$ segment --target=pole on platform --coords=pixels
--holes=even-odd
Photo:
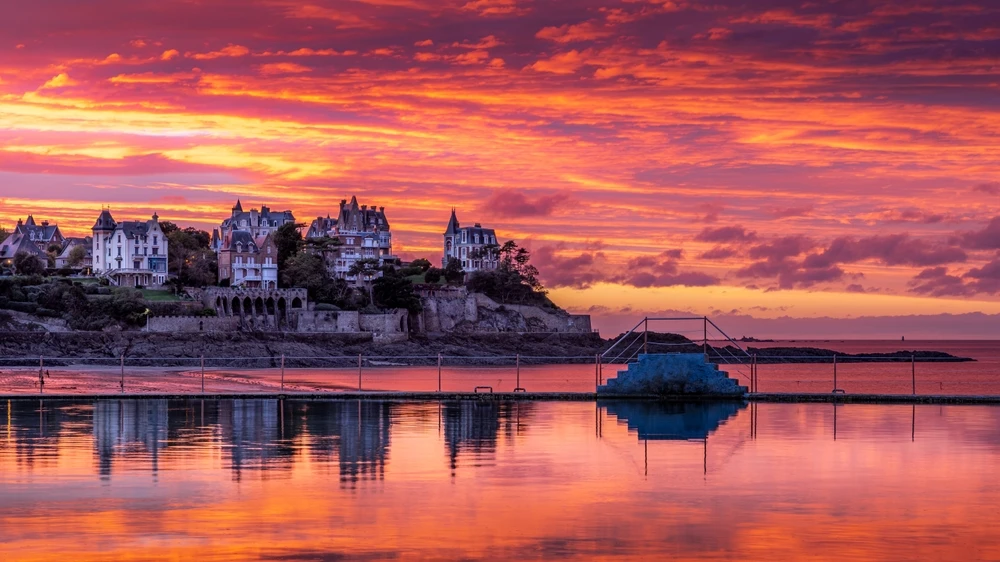
[[[362,354],[359,353],[358,360],[358,391],[362,391]]]
[[[708,360],[708,356],[707,333],[707,324],[708,322],[707,317],[703,317],[703,352],[706,359],[706,363]]]
[[[643,353],[648,355],[648,316],[644,320],[643,346]]]
[[[281,381],[280,386],[281,384],[281,389],[283,392],[285,373],[285,356],[286,355],[282,354],[281,359]]]
[[[442,390],[442,355],[440,352],[437,359],[438,377],[438,392],[440,393]]]
[[[120,384],[120,389],[123,394],[124,392],[124,354],[122,354],[120,358],[121,373]]]
[[[200,356],[201,370],[201,390],[203,394],[205,391],[205,362],[204,355]]]
[[[595,354],[595,393],[599,389],[600,383],[600,354]]]
[[[757,391],[757,356],[755,352],[751,358],[751,392],[756,393]]]
[[[43,356],[40,356],[39,381],[39,387],[40,393],[44,393],[44,360]]]
[[[912,391],[913,396],[916,394],[915,389],[915,355],[911,355],[911,371]]]

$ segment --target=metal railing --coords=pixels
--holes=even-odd
[[[627,364],[635,360],[640,353],[649,354],[651,346],[654,351],[663,350],[667,353],[694,352],[696,346],[704,355],[707,362],[726,366],[750,385],[754,377],[754,361],[752,355],[708,317],[645,317],[632,328],[620,336],[600,357],[602,363],[611,364]],[[665,332],[649,330],[651,322],[655,325],[674,324],[690,325],[695,323],[695,331],[670,329],[668,333],[682,337],[682,341],[659,342],[650,340],[651,333],[654,339]],[[712,346],[709,342],[722,342],[723,346]]]

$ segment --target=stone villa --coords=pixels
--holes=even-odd
[[[292,212],[288,210],[275,212],[262,205],[260,210],[254,209],[244,211],[239,199],[232,209],[232,215],[223,221],[219,228],[212,232],[212,247],[218,255],[218,273],[220,282],[227,281],[234,287],[273,289],[277,287],[278,278],[277,251],[273,237],[278,228],[285,224],[296,222]]]
[[[498,243],[494,229],[483,228],[480,223],[476,223],[471,227],[461,227],[455,213],[453,208],[444,236],[444,243],[442,263],[442,267],[446,267],[450,257],[459,260],[463,270],[469,273],[481,270],[490,270],[498,268]]]
[[[6,266],[10,266],[16,254],[25,253],[36,256],[45,264],[48,258],[47,251],[50,246],[57,245],[62,251],[65,238],[61,233],[58,226],[45,221],[37,225],[32,215],[29,215],[25,221],[19,220],[12,233],[0,245],[0,263]]]
[[[324,238],[337,239],[340,244],[324,251],[324,258],[332,275],[356,283],[356,278],[347,274],[352,265],[362,259],[376,259],[380,266],[396,260],[392,253],[392,236],[384,207],[359,205],[356,197],[352,197],[351,201],[341,200],[339,210],[336,216],[319,217],[314,220],[307,231],[305,238],[314,240]]]

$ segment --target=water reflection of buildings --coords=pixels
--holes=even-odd
[[[151,471],[155,474],[158,470],[160,448],[167,444],[168,408],[167,400],[139,400],[97,401],[93,407],[93,435],[98,458],[98,470],[102,479],[110,478],[113,457],[143,456],[149,458]]]
[[[240,481],[248,470],[277,472],[291,469],[298,454],[307,454],[324,461],[337,457],[341,483],[355,484],[360,481],[384,479],[390,436],[392,403],[363,401],[300,402],[265,399],[216,400],[131,400],[95,402],[93,408],[93,435],[101,478],[109,478],[116,460],[149,462],[153,473],[159,470],[164,451],[171,448],[178,452],[173,458],[182,460],[196,448],[220,447],[235,480]]]
[[[443,411],[445,444],[448,452],[451,471],[453,476],[458,466],[458,459],[464,453],[471,454],[477,467],[485,460],[493,460],[495,456],[499,432],[502,424],[506,438],[520,432],[522,421],[527,422],[533,410],[532,404],[519,402],[467,401],[443,403]]]
[[[337,455],[341,483],[353,486],[360,481],[383,480],[390,442],[390,431],[394,404],[386,402],[359,401],[313,402],[304,405],[303,414],[309,433],[313,438],[312,454],[330,456]]]

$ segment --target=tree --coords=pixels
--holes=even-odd
[[[536,267],[530,264],[530,253],[527,249],[520,247],[512,240],[504,243],[499,249],[498,254],[499,260],[498,269],[508,271],[512,271],[518,274],[522,281],[536,291],[542,291],[543,289],[541,284],[537,278],[539,272]]]
[[[410,263],[410,267],[415,267],[419,268],[422,272],[426,272],[432,267],[432,263],[428,260],[424,258],[419,258],[414,260]]]
[[[419,313],[422,309],[422,304],[419,296],[415,293],[412,282],[406,278],[396,273],[387,273],[374,281],[372,291],[374,304],[379,307],[392,309],[403,308],[412,313]]]
[[[13,259],[13,270],[19,275],[23,275],[27,276],[34,275],[42,275],[45,271],[45,266],[37,256],[24,252],[18,252]]]
[[[55,267],[56,257],[61,253],[62,249],[61,245],[57,244],[50,244],[46,250],[46,259],[48,267]]]
[[[443,270],[439,268],[431,267],[425,273],[424,277],[425,283],[432,284],[437,284],[440,280],[443,274]]]
[[[80,267],[85,261],[87,254],[87,248],[83,245],[76,245],[71,249],[67,259],[67,265],[74,268]]]
[[[547,299],[545,291],[538,279],[538,271],[530,262],[530,251],[520,247],[512,240],[501,246],[498,252],[499,263],[496,270],[477,271],[468,278],[467,286],[470,291],[482,293],[503,304],[513,303],[532,304],[549,307],[556,306]]]
[[[446,282],[450,284],[461,283],[464,278],[464,272],[462,268],[461,263],[458,259],[451,257],[448,261],[444,270],[444,275]]]
[[[295,287],[307,289],[310,299],[316,299],[323,294],[325,286],[331,282],[328,271],[322,258],[315,254],[302,252],[294,255],[286,262],[285,267],[279,270],[283,283],[287,287]]]
[[[181,230],[175,223],[168,221],[159,221],[160,228],[164,235],[164,236],[168,236],[172,233]]]
[[[215,253],[210,248],[210,235],[205,231],[189,227],[181,230],[170,222],[160,223],[168,242],[169,251],[168,264],[168,271],[176,273],[176,285],[179,289],[184,286],[196,286],[201,287],[214,283],[217,278],[218,261]],[[168,228],[163,228],[165,223]]]
[[[380,271],[378,260],[371,258],[365,258],[354,262],[349,269],[347,275],[358,278],[368,288],[369,298],[369,302],[374,303],[374,298],[372,292],[372,281]]]
[[[1,243],[6,240],[6,239],[9,235],[9,233],[5,228],[1,227],[0,228],[0,243]]]
[[[286,223],[279,227],[274,234],[273,239],[277,249],[277,263],[279,271],[284,269],[286,261],[299,252],[303,245],[303,239],[299,229],[305,226],[303,224],[291,223]]]

